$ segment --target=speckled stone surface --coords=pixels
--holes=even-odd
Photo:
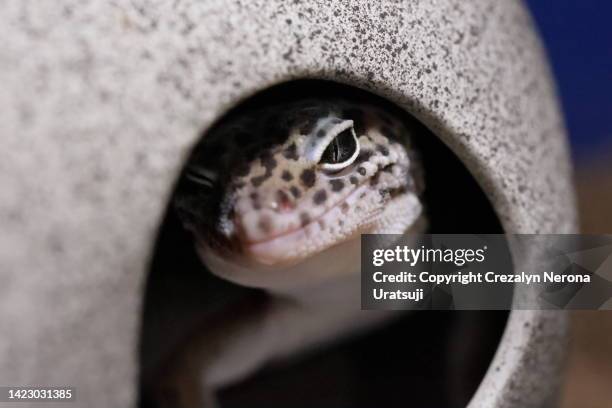
[[[378,2],[253,0],[160,1],[60,0],[51,2],[0,0],[0,80],[0,328],[0,385],[70,385],[77,388],[78,407],[131,407],[136,395],[138,334],[143,285],[156,230],[181,165],[201,131],[232,106],[265,87],[294,78],[325,78],[356,85],[389,98],[422,120],[456,152],[483,185],[508,232],[570,232],[576,224],[564,133],[540,44],[531,30],[531,22],[519,1],[495,0],[382,1]],[[500,350],[470,407],[539,407],[551,397],[557,375],[564,321],[562,313],[513,312]]]

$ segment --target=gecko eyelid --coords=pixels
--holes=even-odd
[[[319,161],[319,164],[322,169],[332,171],[339,171],[347,167],[353,163],[359,154],[360,146],[353,127],[352,126],[342,131],[331,140],[325,149]]]
[[[206,169],[196,168],[191,168],[186,172],[185,177],[191,181],[202,186],[212,188],[216,182],[217,176],[214,172]]]

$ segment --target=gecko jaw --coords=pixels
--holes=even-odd
[[[347,216],[342,207],[353,206],[361,193],[368,190],[368,184],[363,184],[354,190],[345,197],[334,204],[320,215],[303,225],[285,230],[263,239],[253,240],[246,238],[241,239],[243,254],[250,259],[261,264],[272,265],[298,262],[311,255],[343,242],[358,233],[364,232],[371,221],[381,210],[373,208],[370,214],[359,222],[352,225],[346,223],[342,228],[338,227],[331,232],[328,228]]]

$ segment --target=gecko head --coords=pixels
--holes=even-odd
[[[415,187],[414,161],[409,152],[407,131],[399,121],[376,109],[336,102],[332,103],[314,101],[252,112],[242,119],[216,129],[206,138],[186,173],[186,182],[191,184],[191,193],[186,189],[179,189],[177,203],[185,225],[194,232],[199,245],[231,260],[268,265],[283,265],[297,263],[319,252],[357,237],[361,233],[402,233],[421,215],[421,206]]]

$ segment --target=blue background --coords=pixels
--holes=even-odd
[[[555,75],[575,158],[580,161],[585,160],[603,150],[612,150],[612,0],[526,0],[547,49],[549,58]]]

